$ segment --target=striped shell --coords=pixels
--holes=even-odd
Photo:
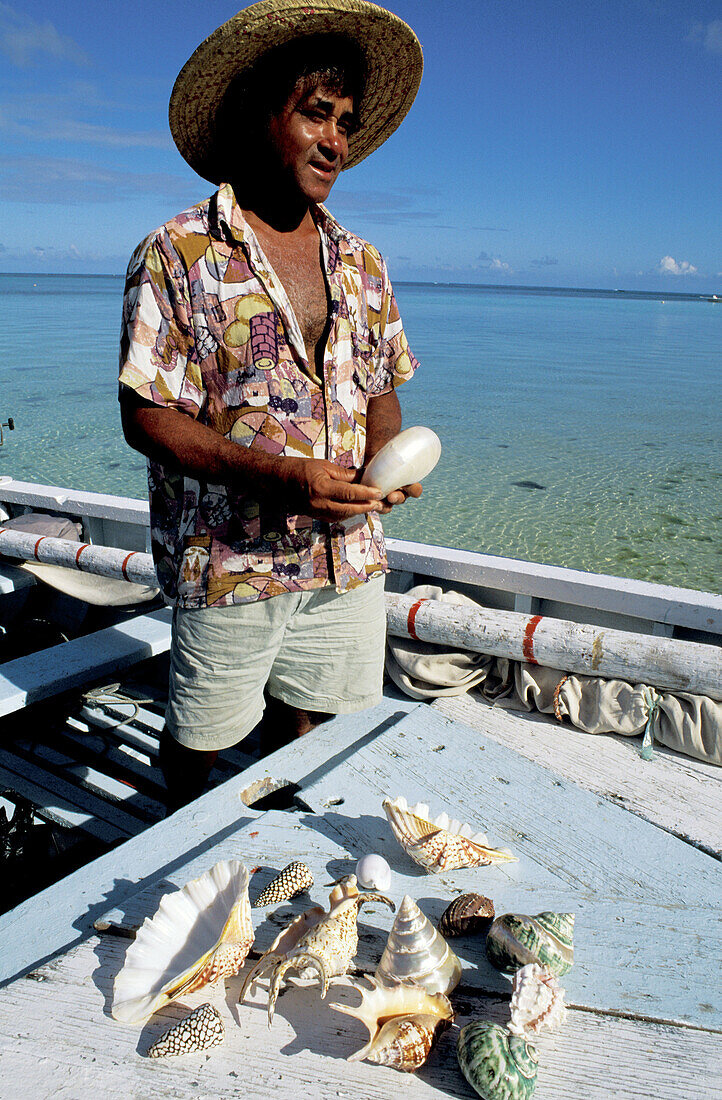
[[[429,807],[422,802],[410,807],[403,795],[394,800],[384,799],[383,806],[395,837],[410,857],[429,873],[443,872],[466,867],[485,866],[493,863],[515,861],[516,857],[506,849],[494,849],[489,847],[487,837],[481,833],[473,833],[468,825],[449,818],[446,812],[432,819],[429,814]]]
[[[461,965],[458,958],[411,898],[407,894],[403,899],[375,974],[380,983],[392,983],[396,980],[413,981],[424,987],[430,994],[438,992],[447,994],[458,985],[461,975]]]
[[[194,1010],[173,1026],[148,1049],[148,1058],[159,1058],[197,1052],[222,1043],[225,1036],[224,1024],[216,1008],[209,1003],[205,1003]]]
[[[381,985],[369,977],[372,990],[360,989],[362,1001],[358,1008],[337,1004],[332,1007],[361,1021],[369,1031],[370,1041],[361,1049],[349,1057],[349,1061],[367,1060],[379,1064],[387,1065],[405,1072],[413,1072],[425,1063],[437,1035],[451,1024],[454,1014],[448,999],[441,993],[432,994],[413,982],[396,982]]]
[[[238,973],[254,941],[248,893],[249,873],[238,860],[225,860],[217,863],[208,871],[179,890],[164,895],[155,914],[144,921],[127,951],[123,967],[115,981],[111,1011],[114,1018],[122,1023],[141,1023],[166,1003],[202,987]]]
[[[457,1043],[457,1058],[465,1078],[483,1100],[527,1100],[533,1094],[536,1082],[538,1057],[536,1049],[523,1038],[509,1033],[504,1027],[487,1021],[474,1021],[461,1029]]]
[[[266,886],[253,903],[253,907],[260,907],[281,902],[293,898],[307,890],[313,885],[314,880],[310,868],[304,863],[300,861],[294,861],[283,869],[281,873]]]
[[[519,969],[514,976],[510,1010],[511,1017],[509,1027],[511,1033],[521,1035],[528,1033],[537,1034],[558,1029],[566,1018],[566,1009],[564,1005],[564,990],[560,988],[556,977],[545,967],[532,963]]]
[[[498,969],[510,975],[530,963],[537,963],[548,968],[555,976],[562,976],[570,970],[573,963],[573,942],[574,914],[543,912],[534,917],[521,914],[505,914],[495,919],[487,935],[486,951],[489,961]]]
[[[438,928],[440,933],[445,936],[475,935],[486,931],[494,917],[494,906],[491,900],[479,894],[473,893],[467,893],[458,897],[446,908],[439,921]]]

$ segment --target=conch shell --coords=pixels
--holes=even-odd
[[[538,1059],[537,1051],[525,1038],[511,1034],[504,1028],[492,1022],[476,1020],[461,1029],[457,1043],[457,1056],[460,1067],[467,1081],[484,1100],[528,1100],[535,1089]]]
[[[370,1041],[361,1049],[349,1057],[348,1061],[368,1060],[378,1064],[387,1065],[405,1072],[413,1072],[425,1062],[435,1040],[440,1032],[451,1025],[454,1014],[448,999],[441,993],[431,994],[416,983],[395,981],[391,984],[381,985],[369,977],[371,990],[359,988],[362,996],[361,1005],[356,1008],[340,1004],[332,1004],[335,1009],[361,1021],[369,1031]]]
[[[566,1017],[566,1009],[564,1005],[564,990],[560,988],[556,977],[545,967],[532,963],[520,968],[514,976],[510,1010],[511,1018],[508,1030],[513,1034],[522,1035],[528,1032],[535,1034],[545,1031],[555,1030],[562,1025]]]
[[[246,975],[238,1002],[243,1003],[248,988],[255,984],[264,972],[271,970],[268,1005],[268,1023],[272,1024],[275,1006],[282,980],[288,970],[296,970],[301,978],[308,977],[316,970],[320,978],[322,998],[327,993],[330,978],[345,973],[358,948],[357,915],[362,904],[375,901],[387,904],[393,911],[395,907],[391,900],[378,893],[359,893],[355,875],[350,875],[341,880],[331,891],[329,911],[317,906],[300,915],[281,932],[269,949]]]
[[[409,895],[403,898],[375,975],[378,981],[385,984],[400,980],[416,982],[431,993],[448,993],[458,985],[462,970],[459,960]]]
[[[530,963],[537,963],[548,968],[555,976],[562,976],[572,968],[574,954],[573,944],[574,914],[550,912],[542,912],[535,916],[520,914],[504,914],[494,920],[487,935],[486,951],[489,961],[498,969],[510,975]]]
[[[162,1035],[148,1050],[148,1058],[158,1058],[193,1053],[218,1045],[223,1042],[225,1035],[225,1028],[221,1017],[216,1008],[209,1003],[205,1003],[191,1012]]]
[[[483,866],[495,863],[516,861],[516,857],[508,849],[496,849],[489,847],[487,836],[481,833],[473,833],[469,825],[449,818],[446,812],[432,819],[429,814],[429,807],[422,802],[410,807],[403,795],[394,800],[384,799],[383,806],[395,837],[410,857],[430,874],[468,867]]]
[[[248,894],[249,872],[238,860],[224,860],[177,891],[164,895],[154,916],[146,918],[128,949],[123,967],[115,981],[111,1013],[116,1020],[126,1023],[141,1023],[168,1002],[202,987],[238,973],[252,945],[254,939]]]

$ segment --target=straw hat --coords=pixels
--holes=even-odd
[[[216,113],[231,81],[271,48],[308,35],[329,33],[344,35],[353,40],[366,59],[366,81],[359,129],[349,138],[349,155],[344,168],[352,167],[378,148],[398,127],[413,103],[421,78],[423,63],[421,47],[412,29],[394,14],[366,0],[262,0],[232,17],[203,41],[185,64],[174,85],[169,107],[169,121],[173,138],[184,159],[201,177],[220,184],[223,172],[217,156],[215,138]]]

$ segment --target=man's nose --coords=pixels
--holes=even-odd
[[[346,135],[339,130],[338,125],[335,119],[329,118],[324,123],[322,134],[318,144],[325,154],[330,159],[334,160],[338,157],[344,157],[347,150],[347,140]]]

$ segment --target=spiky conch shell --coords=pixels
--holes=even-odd
[[[467,1081],[484,1100],[527,1100],[535,1090],[538,1059],[536,1048],[523,1037],[511,1034],[504,1028],[492,1022],[476,1020],[461,1029],[457,1043],[457,1056],[460,1067]]]
[[[253,907],[261,907],[291,899],[313,887],[314,880],[312,872],[306,864],[300,861],[294,861],[288,865],[266,886],[253,903]]]
[[[558,1029],[563,1023],[566,1017],[566,1009],[564,1003],[564,990],[559,986],[556,976],[547,968],[533,962],[521,968],[514,974],[512,994],[510,1004],[510,1022],[508,1026],[510,1033],[520,1035],[527,1033],[537,1034]]]
[[[383,806],[394,835],[409,856],[429,873],[438,873],[467,867],[484,866],[494,863],[516,861],[516,857],[507,849],[495,849],[490,847],[487,837],[482,833],[473,833],[469,825],[450,818],[445,812],[435,818],[430,817],[429,807],[421,802],[409,807],[404,796],[400,796],[394,800],[384,799]]]
[[[495,915],[493,902],[488,898],[476,893],[466,893],[453,900],[445,910],[438,923],[438,930],[444,936],[476,935],[487,930]]]
[[[248,894],[249,874],[245,866],[237,860],[225,860],[217,863],[207,872],[188,883],[180,890],[164,895],[155,914],[144,921],[128,949],[123,967],[115,981],[111,1012],[115,1019],[124,1023],[141,1023],[166,1003],[202,987],[238,973],[252,945],[254,939]]]
[[[411,897],[406,895],[402,900],[375,975],[378,982],[414,981],[432,993],[438,992],[447,994],[458,985],[462,970],[460,961],[443,938],[424,915]]]
[[[209,1003],[204,1003],[179,1021],[152,1044],[148,1051],[148,1057],[155,1058],[174,1056],[202,1051],[223,1042],[225,1035],[225,1028],[221,1017],[216,1008]]]
[[[574,914],[546,911],[531,917],[525,914],[504,914],[496,918],[489,929],[486,940],[486,951],[489,961],[498,969],[507,974],[512,974],[522,967],[534,962],[546,967],[556,976],[562,976],[572,968],[574,955],[573,944]]]
[[[239,996],[239,1003],[242,1003],[249,988],[253,988],[264,972],[271,971],[268,1001],[268,1023],[272,1024],[275,1006],[281,983],[288,970],[295,970],[302,979],[317,972],[320,980],[322,998],[326,995],[331,977],[339,976],[345,973],[358,947],[357,917],[360,906],[366,902],[380,901],[395,909],[393,901],[376,892],[360,893],[355,875],[349,875],[335,885],[329,896],[329,910],[316,906],[297,917],[278,935],[270,947],[246,975]]]
[[[450,1026],[454,1017],[453,1010],[446,996],[440,993],[430,993],[415,982],[389,981],[382,985],[372,978],[368,978],[371,990],[357,986],[363,999],[358,1007],[335,1003],[331,1007],[357,1019],[367,1028],[370,1038],[366,1045],[349,1057],[348,1061],[368,1060],[377,1064],[387,1065],[405,1072],[413,1072],[424,1064],[440,1031]]]

